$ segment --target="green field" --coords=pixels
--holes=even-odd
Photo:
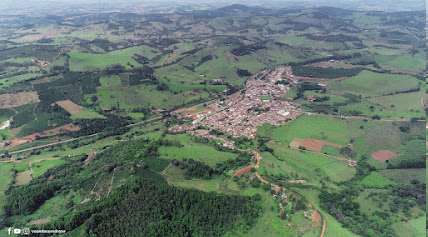
[[[40,102],[0,111],[0,123],[12,119],[11,127],[0,130],[0,153],[18,151],[13,160],[0,159],[0,237],[6,236],[8,226],[39,228],[66,228],[69,236],[134,235],[146,231],[145,236],[308,237],[320,237],[321,225],[310,215],[317,210],[328,227],[323,237],[426,237],[426,199],[426,147],[425,100],[428,84],[423,78],[426,64],[424,28],[427,19],[421,11],[389,12],[399,4],[358,3],[354,2],[348,6],[321,7],[324,3],[301,9],[284,3],[272,3],[271,9],[236,4],[213,10],[211,4],[168,4],[141,12],[141,6],[129,4],[115,6],[121,11],[96,12],[84,5],[71,14],[53,10],[55,16],[39,14],[29,17],[12,14],[8,8],[0,20],[0,94],[33,91],[38,93]],[[278,83],[291,88],[281,97],[302,112],[297,118],[277,125],[264,124],[258,127],[255,139],[235,138],[221,130],[208,133],[234,142],[237,148],[229,149],[207,139],[184,133],[171,133],[173,126],[196,124],[197,129],[210,129],[201,123],[174,114],[179,109],[205,113],[214,100],[222,102],[232,93],[244,93],[246,81],[253,78],[262,84],[267,78],[254,76],[280,66],[290,66],[294,71],[294,79],[286,72]],[[1,144],[6,140],[38,132],[74,122],[82,131],[38,138],[33,142],[13,147]],[[82,107],[81,113],[71,114],[54,104],[68,99]],[[256,116],[265,112],[275,113],[266,103],[253,105],[247,112]],[[383,150],[394,152],[396,156],[387,161],[375,160],[372,153]],[[263,91],[255,96],[255,102],[272,100],[272,95]],[[63,141],[75,137],[69,142],[23,152],[27,148]],[[236,172],[245,167],[250,170],[244,174]],[[254,154],[261,154],[261,160],[254,160]],[[297,144],[306,139],[307,144]]]
[[[307,138],[311,138],[323,140],[342,145],[347,145],[352,137],[363,133],[357,128],[361,122],[349,122],[325,116],[306,116],[306,115],[279,127],[272,127],[266,126],[259,129],[258,135],[262,137],[268,137],[272,140],[267,145],[273,149],[273,155],[269,153],[262,153],[263,157],[260,170],[261,174],[268,176],[275,176],[288,175],[290,179],[297,178],[304,178],[307,182],[318,185],[325,177],[334,182],[339,182],[351,179],[355,173],[355,169],[346,165],[344,161],[336,159],[336,154],[331,154],[334,156],[328,156],[318,153],[307,151],[301,151],[290,149],[289,145],[294,139],[298,138],[302,139]],[[297,177],[292,176],[297,173]]]
[[[360,183],[363,187],[368,188],[385,188],[389,186],[394,184],[394,182],[393,182],[377,172],[371,172],[370,175],[367,176],[362,179]]]
[[[204,91],[192,92],[194,91],[188,91],[181,93],[175,94],[169,91],[160,91],[153,85],[148,85],[142,84],[128,87],[123,86],[117,87],[101,87],[97,89],[98,104],[101,109],[107,109],[116,108],[128,110],[128,111],[134,108],[148,108],[152,107],[164,109],[168,109],[184,105],[193,101],[207,100],[209,94]]]
[[[2,174],[0,180],[0,215],[2,215],[4,211],[3,207],[5,200],[5,192],[8,188],[9,185],[12,181],[12,172],[13,164],[11,163],[0,163],[0,173]]]
[[[2,78],[0,80],[0,89],[5,89],[14,85],[15,84],[29,80],[37,77],[43,75],[40,73],[34,73],[30,72],[32,73],[26,73],[19,75]]]
[[[394,169],[390,170],[382,170],[378,171],[381,175],[395,182],[402,184],[407,184],[413,179],[423,183],[426,182],[426,170],[424,169]]]
[[[211,166],[214,166],[218,163],[228,160],[233,159],[237,157],[237,155],[233,153],[220,151],[217,150],[212,146],[205,144],[192,140],[192,137],[188,135],[167,135],[166,138],[167,140],[177,142],[183,146],[160,146],[159,151],[160,157],[171,160],[174,159],[180,160],[185,159],[192,159],[200,161],[205,163]]]
[[[394,224],[393,228],[394,228],[397,233],[398,237],[426,237],[426,219],[425,215],[415,219],[413,219],[407,222],[402,222]]]
[[[294,138],[311,138],[324,140],[341,145],[347,145],[352,136],[356,136],[362,133],[358,128],[364,122],[360,121],[349,121],[321,115],[303,115],[297,119],[274,129],[267,126],[265,127],[261,127],[259,131],[261,136],[271,133],[271,137],[276,141],[286,144],[289,144]]]
[[[71,117],[71,119],[75,120],[82,119],[101,119],[106,117],[94,111],[84,108],[83,110],[76,114],[73,114]]]
[[[140,66],[140,64],[136,61],[133,58],[135,54],[143,55],[144,57],[151,58],[158,54],[158,51],[148,46],[137,46],[124,49],[112,51],[107,53],[89,53],[73,51],[74,52],[69,53],[70,57],[70,70],[75,71],[101,70],[107,67],[115,64],[119,64],[127,68]]]
[[[348,79],[338,81],[334,81],[329,84],[329,88],[334,91],[347,92],[358,94],[366,96],[379,96],[397,93],[397,92],[419,88],[420,82],[415,78],[411,76],[403,75],[397,75],[382,73],[377,73],[369,71],[364,71],[356,76],[352,77]]]
[[[377,115],[383,118],[407,118],[420,117],[424,116],[424,110],[422,105],[420,101],[424,92],[420,91],[419,92],[403,93],[393,95],[381,96],[373,97],[363,101],[356,103],[340,106],[340,111],[343,113],[347,113],[351,114],[357,112],[363,115],[371,117],[372,116]]]
[[[401,71],[408,72],[412,72],[419,73],[425,70],[426,61],[425,60],[425,55],[421,53],[413,55],[412,55],[406,53],[402,53],[404,54],[394,55],[378,55],[380,54],[375,55],[375,59],[378,64],[382,67],[386,69],[396,70]]]
[[[319,49],[331,50],[334,49],[338,50],[343,49],[344,46],[343,43],[337,43],[333,42],[321,41],[313,40],[301,35],[297,35],[292,33],[279,37],[278,37],[277,41],[286,44],[290,45],[294,47],[301,47]]]

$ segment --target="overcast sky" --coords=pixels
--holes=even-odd
[[[208,6],[222,6],[237,3],[275,7],[286,7],[298,5],[301,6],[331,6],[364,10],[408,11],[409,10],[425,10],[425,0],[0,0],[0,9],[16,9],[17,11],[20,9],[46,9],[52,6],[52,8],[66,5],[83,6],[93,5],[94,6],[112,6],[110,7],[136,4],[148,6],[159,5],[173,6],[175,4],[185,5],[196,4],[205,4]]]

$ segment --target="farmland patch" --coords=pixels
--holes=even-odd
[[[39,102],[39,97],[37,93],[37,92],[32,91],[30,92],[21,92],[10,94],[1,94],[0,97],[0,109],[13,108],[32,103],[36,103]]]
[[[327,146],[333,147],[336,148],[340,148],[341,146],[337,144],[321,140],[315,139],[295,139],[290,143],[290,147],[294,149],[304,149],[316,152],[321,152],[324,147]]]
[[[398,155],[397,153],[392,151],[386,150],[378,150],[380,151],[376,151],[371,154],[372,158],[379,161],[384,161],[391,160],[397,157]]]

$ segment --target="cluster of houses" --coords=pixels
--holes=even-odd
[[[197,119],[193,121],[206,127],[226,133],[235,137],[240,137],[255,138],[257,127],[266,123],[276,125],[283,123],[289,120],[294,119],[301,114],[300,110],[295,106],[289,102],[282,99],[289,89],[288,82],[287,67],[281,67],[271,70],[266,70],[247,81],[245,89],[228,96],[225,100],[221,100],[208,106],[208,109],[197,115]]]

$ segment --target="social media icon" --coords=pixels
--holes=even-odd
[[[22,231],[22,235],[30,235],[31,232],[29,228],[23,228]]]
[[[17,228],[16,227],[13,231],[14,234],[21,234],[21,229]]]
[[[10,227],[8,229],[8,235],[11,235],[13,229],[14,228]]]

